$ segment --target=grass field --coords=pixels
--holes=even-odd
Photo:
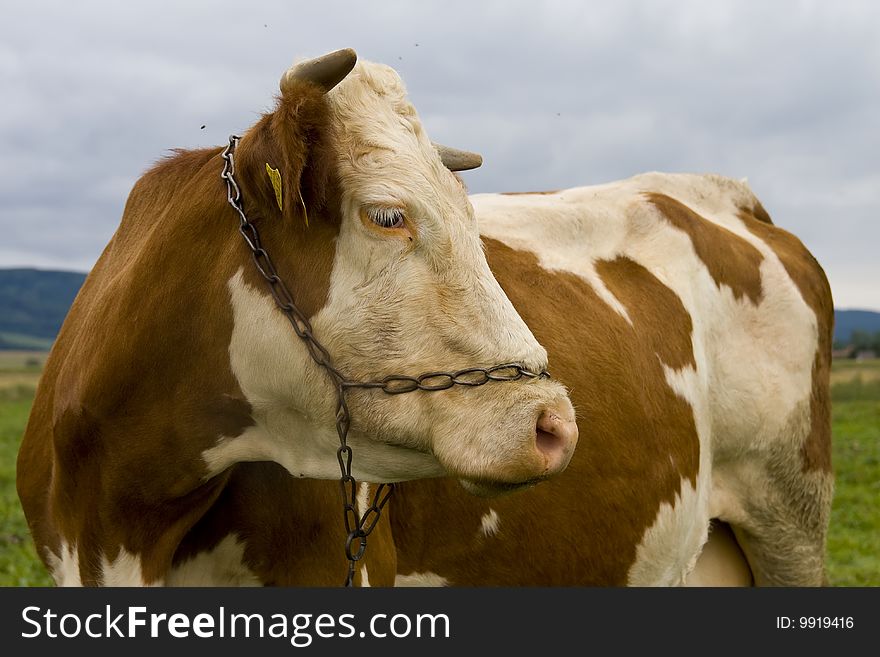
[[[829,537],[827,566],[830,584],[837,586],[880,586],[880,360],[859,363],[848,361],[835,363],[832,374],[833,392],[833,456],[836,475],[836,490]],[[0,352],[0,510],[3,520],[0,530],[0,586],[31,586],[50,585],[51,581],[35,554],[19,504],[15,488],[15,464],[18,445],[25,425],[45,354],[30,352]]]
[[[0,529],[0,585],[13,586],[40,586],[51,585],[52,581],[42,564],[37,558],[17,496],[15,486],[15,467],[18,445],[28,417],[35,389],[46,354],[39,352],[0,351],[0,516],[4,520]]]

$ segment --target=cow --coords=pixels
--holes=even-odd
[[[547,193],[471,195],[491,270],[548,355],[552,374],[569,388],[580,429],[579,447],[565,473],[532,489],[496,499],[475,499],[449,478],[406,482],[397,491],[390,509],[399,585],[648,586],[821,585],[824,581],[824,552],[833,488],[831,461],[829,379],[833,316],[832,299],[824,271],[796,237],[776,226],[745,182],[719,176],[651,173],[612,183]]]
[[[463,183],[451,170],[477,166],[480,157],[432,144],[397,74],[386,66],[362,62],[348,48],[294,65],[283,74],[276,107],[227,147],[175,152],[144,174],[133,187],[118,228],[77,295],[47,360],[19,452],[16,487],[38,552],[59,585],[340,584],[346,560],[338,480],[346,457],[339,444],[345,436],[350,472],[344,482],[360,500],[365,484],[442,476],[455,477],[476,493],[489,494],[530,486],[565,470],[578,440],[575,413],[563,384],[545,375],[547,355],[491,274]],[[387,521],[373,533],[374,546],[355,575],[354,584],[394,582],[395,559]],[[463,373],[449,390],[390,395],[373,387],[345,388],[348,429],[337,431],[342,382],[420,381],[427,388],[452,379],[435,372]],[[273,298],[283,281],[300,315],[295,329]]]
[[[332,57],[298,65],[284,76],[279,107],[242,138],[238,158],[246,209],[257,216],[266,249],[286,255],[277,267],[339,366],[359,378],[515,361],[553,378],[387,397],[370,390],[350,391],[358,512],[365,513],[378,481],[400,481],[372,535],[354,582],[360,585],[820,585],[832,489],[828,386],[832,308],[829,286],[820,267],[796,238],[776,226],[745,183],[709,175],[648,174],[617,183],[550,193],[466,196],[460,180],[446,170],[472,167],[479,158],[431,146],[393,71],[361,61],[350,75],[334,70]],[[176,154],[149,172],[132,191],[121,226],[70,312],[41,383],[19,460],[19,492],[40,553],[60,584],[273,585],[339,585],[345,565],[338,482],[325,481],[335,475],[332,389],[295,338],[239,245],[217,180],[219,149]],[[280,200],[264,167],[284,164]],[[279,155],[277,144],[299,144]]]

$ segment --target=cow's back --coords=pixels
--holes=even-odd
[[[409,482],[400,488],[394,517],[401,581],[446,581],[452,584],[684,584],[706,542],[712,521],[730,524],[758,583],[819,583],[831,493],[828,377],[832,313],[830,292],[821,268],[796,238],[774,225],[746,184],[715,176],[647,174],[626,181],[545,194],[477,195],[472,197],[493,272],[550,357],[550,372],[570,388],[582,439],[566,473],[529,491],[491,500],[468,499],[453,481]],[[804,556],[798,565],[785,561],[793,548]]]

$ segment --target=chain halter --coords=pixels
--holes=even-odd
[[[340,485],[343,501],[344,524],[346,533],[345,554],[348,561],[348,571],[344,586],[352,586],[357,561],[363,558],[367,545],[367,538],[377,525],[383,509],[389,500],[394,489],[394,484],[379,484],[368,508],[360,516],[356,509],[357,482],[351,473],[352,449],[346,443],[351,421],[345,393],[352,388],[377,389],[391,395],[418,391],[434,391],[445,390],[457,386],[478,387],[492,381],[514,381],[523,378],[549,378],[547,371],[531,372],[515,362],[486,368],[469,368],[451,372],[429,372],[416,377],[400,375],[390,375],[375,381],[351,381],[335,367],[328,352],[314,336],[310,322],[295,304],[291,294],[277,272],[266,250],[262,247],[256,226],[247,217],[243,208],[240,189],[234,177],[235,171],[234,152],[240,137],[232,134],[221,156],[224,162],[221,178],[226,181],[228,202],[236,211],[240,220],[239,231],[251,252],[254,264],[266,282],[278,308],[284,313],[298,337],[303,340],[312,359],[327,372],[336,390],[335,424],[340,443],[337,454],[341,474]]]

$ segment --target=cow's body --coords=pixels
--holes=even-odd
[[[711,568],[739,550],[721,527],[694,572],[712,518],[732,526],[757,583],[819,583],[831,488],[827,388],[831,305],[823,273],[795,238],[772,226],[746,187],[720,178],[651,175],[615,184],[545,195],[473,196],[485,251],[463,189],[435,152],[391,69],[365,64],[329,93],[355,63],[338,74],[324,61],[290,70],[278,106],[240,140],[236,170],[246,207],[293,296],[342,371],[357,380],[513,362],[539,372],[548,362],[554,378],[390,396],[367,390],[351,391],[353,474],[367,482],[453,476],[402,485],[372,537],[356,582],[480,584],[668,584],[717,581]],[[222,184],[220,150],[181,152],[147,172],[129,197],[122,223],[76,299],[47,363],[19,456],[18,490],[39,552],[59,584],[338,585],[345,572],[339,483],[329,481],[338,471],[331,384],[274,304],[243,245]],[[457,482],[483,494],[525,486],[554,475],[557,481],[489,500],[469,496]],[[265,166],[280,168],[283,187],[272,188]],[[579,429],[586,439],[563,476]],[[365,511],[369,488],[361,483],[356,502]]]
[[[550,371],[568,387],[578,415],[581,443],[567,471],[531,490],[501,498],[481,500],[468,496],[450,480],[409,481],[401,486],[391,509],[401,583],[465,585],[642,585],[747,583],[752,575],[758,584],[820,584],[823,577],[824,544],[832,491],[828,386],[832,313],[830,293],[823,272],[795,237],[774,226],[745,184],[713,176],[647,174],[626,181],[547,194],[472,196],[491,268],[520,313],[549,354]],[[697,566],[713,519],[712,538]]]

